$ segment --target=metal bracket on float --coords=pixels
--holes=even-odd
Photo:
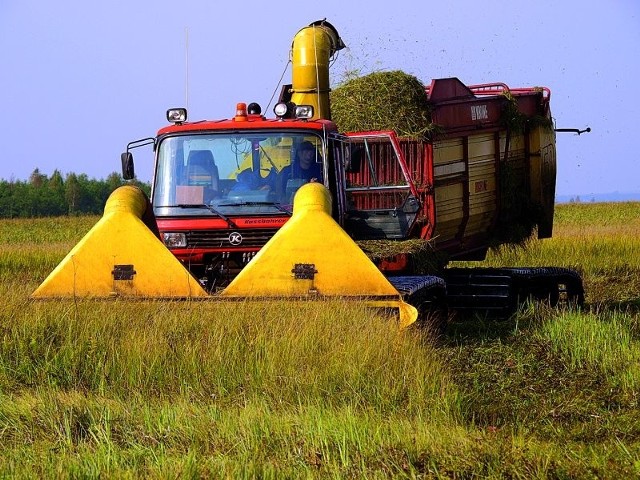
[[[137,273],[134,269],[134,265],[130,264],[126,265],[115,265],[111,273],[112,273],[114,280],[126,280],[128,281],[133,280],[134,275]]]
[[[297,263],[291,271],[294,275],[294,279],[300,279],[313,280],[317,271],[315,268],[315,264]]]

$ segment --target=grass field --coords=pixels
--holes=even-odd
[[[587,305],[583,311],[551,310],[542,305],[526,305],[508,322],[478,318],[452,321],[440,337],[417,329],[401,332],[358,306],[334,302],[321,309],[309,304],[65,300],[54,302],[30,301],[29,295],[97,219],[88,217],[0,221],[0,456],[0,478],[141,477],[152,478],[365,478],[640,478],[640,203],[559,205],[553,239],[492,253],[486,265],[552,265],[576,267],[584,274]]]

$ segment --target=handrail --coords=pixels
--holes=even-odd
[[[510,91],[510,88],[506,84],[499,82],[493,83],[471,85],[467,87],[475,94],[484,95],[490,95],[503,93],[505,91]]]
[[[531,93],[542,92],[545,100],[550,100],[551,90],[547,87],[524,87],[510,88],[507,84],[500,82],[491,83],[471,85],[466,87],[471,90],[474,95],[483,96],[497,95],[507,93],[515,95],[529,94]],[[426,85],[424,90],[428,96],[430,92],[430,85]]]

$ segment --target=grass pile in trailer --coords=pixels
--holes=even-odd
[[[341,132],[393,130],[401,137],[424,139],[434,128],[430,118],[430,110],[423,84],[415,77],[399,70],[389,72],[377,72],[350,79],[331,91],[331,110],[332,118]]]

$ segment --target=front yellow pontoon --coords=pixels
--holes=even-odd
[[[196,280],[141,220],[149,202],[141,190],[133,186],[123,186],[113,192],[106,203],[103,217],[70,252],[34,292],[31,298],[80,297],[110,297],[187,298],[208,296]]]
[[[329,297],[360,301],[372,307],[394,311],[398,315],[400,326],[405,327],[417,319],[417,309],[402,301],[400,294],[341,227],[331,217],[331,199],[328,190],[320,183],[310,183],[300,188],[295,197],[292,217],[272,238],[221,294],[222,298],[303,298],[320,299]]]

